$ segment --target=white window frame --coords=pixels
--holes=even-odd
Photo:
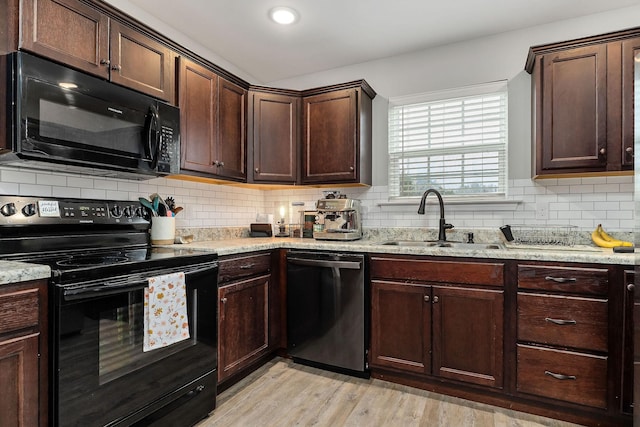
[[[459,100],[463,98],[475,98],[483,95],[500,94],[504,97],[504,103],[503,116],[500,120],[503,127],[499,144],[482,145],[488,150],[499,150],[499,155],[498,187],[497,191],[488,193],[456,194],[435,184],[430,187],[440,190],[447,199],[473,202],[475,200],[504,200],[507,192],[508,160],[508,95],[507,80],[452,89],[393,98],[389,98],[389,141],[388,145],[389,163],[389,201],[412,200],[418,198],[429,186],[419,189],[421,194],[401,194],[399,189],[402,172],[399,167],[402,158],[412,156],[404,156],[404,143],[400,143],[399,151],[395,152],[392,148],[393,133],[395,129],[392,122],[392,116],[395,108],[419,104],[426,104]],[[476,152],[484,150],[476,145],[475,148],[456,147],[450,150],[442,147],[431,149],[426,146],[417,151],[422,152],[421,156]]]

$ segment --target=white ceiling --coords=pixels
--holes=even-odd
[[[466,40],[638,4],[638,0],[456,0],[442,1],[422,0],[138,0],[129,0],[137,7],[189,37],[263,83],[273,82],[297,76]],[[279,26],[268,20],[268,10],[275,6],[289,6],[295,8],[301,16],[299,22],[289,26]]]

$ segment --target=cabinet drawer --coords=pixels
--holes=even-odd
[[[463,262],[441,261],[413,259],[372,257],[371,268],[371,276],[375,278],[400,280],[405,281],[417,281],[496,286],[504,286],[504,264],[500,263]]]
[[[39,321],[39,293],[38,289],[29,289],[27,290],[13,292],[0,295],[0,334],[31,327],[37,326]]]
[[[220,258],[219,265],[218,282],[222,283],[244,277],[247,277],[268,272],[270,271],[271,263],[271,255],[268,253],[263,253],[259,254],[252,254],[244,256],[239,256],[227,258]]]
[[[598,295],[606,295],[608,287],[608,270],[604,268],[571,267],[551,266],[523,265],[518,265],[518,287],[524,289],[534,289],[575,293],[580,293]]]
[[[518,345],[517,354],[517,391],[599,408],[606,408],[607,362],[607,357],[590,355],[581,353]]]
[[[606,300],[561,296],[519,293],[517,298],[518,306],[518,340],[606,352],[608,348],[608,304]]]

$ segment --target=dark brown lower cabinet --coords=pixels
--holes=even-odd
[[[48,406],[47,393],[47,280],[5,285],[0,285],[0,426],[15,426],[26,427],[47,425],[47,410]]]
[[[371,296],[371,345],[369,357],[372,377],[472,400],[589,426],[631,426],[634,396],[639,370],[633,351],[640,341],[640,337],[634,329],[634,317],[640,316],[640,305],[635,288],[633,269],[620,265],[438,257],[414,255],[372,254],[370,258]]]
[[[503,359],[503,290],[498,290],[455,287],[433,286],[433,374],[442,377],[502,389],[504,368]]]
[[[371,336],[371,366],[389,367],[411,372],[426,374],[431,372],[431,304],[427,302],[431,295],[431,287],[417,284],[376,281],[372,281],[371,286],[372,303]]]
[[[269,342],[269,275],[264,275],[219,288],[220,305],[219,322],[220,341],[218,367],[219,371],[219,381],[223,380],[252,362],[256,361],[268,352]]]
[[[39,395],[38,390],[38,367],[39,363],[38,352],[38,334],[32,334],[27,336],[5,341],[0,341],[0,385],[2,389],[0,396],[0,426],[38,426],[38,417],[39,413],[38,406]]]
[[[501,388],[503,384],[503,290],[498,290],[373,280],[372,285],[372,315],[371,366],[389,368],[429,375],[492,387]]]
[[[517,355],[518,366],[517,377],[518,391],[598,408],[606,408],[607,402],[607,357],[603,356],[551,348],[545,348],[518,344]]]

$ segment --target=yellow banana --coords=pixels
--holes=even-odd
[[[600,223],[597,228],[591,233],[592,240],[597,246],[607,248],[612,248],[618,246],[634,246],[631,242],[619,240],[614,238],[606,233],[602,228]]]
[[[603,239],[607,241],[612,241],[619,240],[614,238],[604,231],[604,230],[601,225],[599,223],[597,229]]]

